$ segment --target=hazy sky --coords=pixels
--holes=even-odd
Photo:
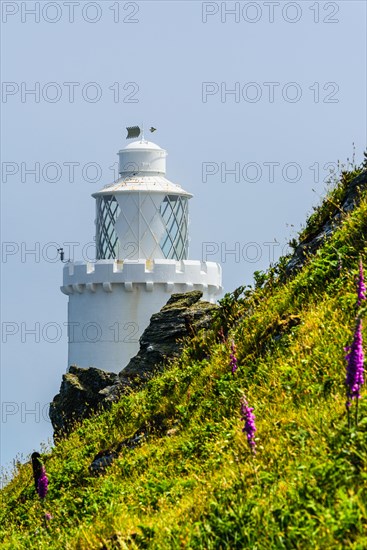
[[[90,194],[113,180],[118,150],[125,145],[126,126],[143,123],[157,127],[153,140],[168,150],[167,177],[195,195],[190,202],[190,258],[222,262],[225,292],[251,282],[253,271],[266,268],[298,230],[324,190],[329,168],[353,155],[354,141],[357,161],[361,161],[366,139],[366,39],[366,3],[362,1],[316,2],[226,2],[174,1],[120,2],[110,0],[98,2],[1,2],[2,14],[2,202],[2,279],[1,464],[7,464],[19,453],[29,454],[53,434],[47,412],[49,402],[58,391],[67,365],[67,298],[58,290],[62,282],[62,265],[55,260],[58,245],[78,259],[92,258],[95,206]]]

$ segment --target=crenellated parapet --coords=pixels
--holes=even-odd
[[[166,292],[171,293],[176,285],[183,285],[182,292],[186,292],[190,290],[208,290],[212,296],[221,292],[221,266],[213,262],[204,262],[192,260],[185,260],[177,261],[161,259],[157,260],[143,260],[129,260],[124,261],[112,260],[100,260],[94,263],[79,262],[69,263],[64,267],[62,292],[67,295],[86,292],[96,293],[98,287],[107,292],[112,292],[116,285],[122,286],[126,292],[132,292],[138,288],[142,289],[151,293],[156,285],[163,285]]]

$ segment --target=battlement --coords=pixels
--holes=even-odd
[[[95,263],[85,262],[73,262],[65,265],[63,273],[63,285],[60,290],[65,294],[81,293],[85,291],[96,292],[98,287],[102,287],[105,292],[112,292],[115,285],[122,285],[126,291],[130,292],[139,287],[143,287],[148,292],[153,291],[155,285],[166,285],[166,291],[171,292],[175,285],[183,285],[182,292],[192,289],[208,290],[213,295],[221,293],[221,266],[214,262],[204,262],[192,260],[183,260],[179,261],[162,259],[148,260],[140,260],[99,260]]]

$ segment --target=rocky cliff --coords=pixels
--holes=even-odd
[[[131,359],[127,367],[118,374],[111,373],[92,367],[84,369],[74,365],[70,367],[69,372],[63,375],[60,391],[54,398],[50,406],[50,418],[57,437],[69,432],[73,424],[108,406],[133,387],[145,382],[156,372],[162,369],[169,360],[179,356],[184,343],[202,329],[209,328],[212,322],[212,314],[219,307],[208,302],[200,301],[203,292],[194,291],[183,294],[173,294],[161,311],[152,316],[149,325],[140,338],[140,349],[137,355]]]

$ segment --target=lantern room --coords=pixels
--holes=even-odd
[[[192,196],[178,185],[171,182],[166,178],[166,151],[155,144],[144,139],[131,143],[119,152],[119,179],[93,195],[96,200],[96,256],[98,260],[109,259],[125,260],[130,259],[160,259],[181,260],[188,259],[188,201]]]

